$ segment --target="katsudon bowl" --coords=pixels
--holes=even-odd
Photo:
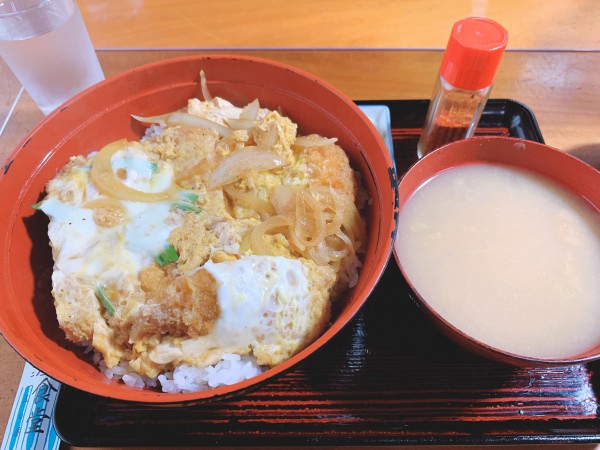
[[[348,323],[366,301],[386,266],[391,250],[394,231],[397,193],[393,163],[382,139],[370,121],[352,101],[333,87],[314,76],[284,64],[250,57],[235,56],[203,55],[166,60],[135,68],[93,86],[65,103],[32,130],[8,159],[0,176],[0,299],[0,331],[11,346],[34,366],[60,382],[90,393],[120,400],[155,403],[197,401],[220,398],[239,393],[287,371],[325,345]],[[324,331],[309,345],[285,361],[246,381],[197,392],[168,394],[149,388],[135,388],[107,378],[100,372],[84,349],[69,342],[59,327],[51,293],[52,256],[48,238],[48,219],[30,206],[43,199],[45,186],[74,155],[86,155],[118,139],[139,140],[148,127],[131,116],[153,116],[180,109],[186,105],[189,98],[202,98],[200,70],[206,74],[207,87],[212,95],[221,97],[241,107],[258,98],[262,107],[280,111],[298,124],[299,134],[315,133],[325,137],[337,137],[339,145],[346,151],[353,169],[358,172],[369,199],[364,215],[368,230],[358,282],[333,305],[331,319]]]

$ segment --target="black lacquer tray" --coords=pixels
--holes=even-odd
[[[54,419],[56,429],[63,441],[76,446],[120,446],[229,445],[252,446],[283,445],[353,445],[561,443],[583,443],[600,442],[598,381],[593,374],[594,365],[579,365],[561,368],[516,368],[492,362],[468,353],[449,341],[432,326],[411,300],[408,287],[392,258],[380,282],[361,311],[339,335],[300,367],[252,391],[229,399],[202,404],[151,406],[112,401],[63,386],[58,397]],[[416,146],[428,105],[427,101],[376,101],[360,103],[385,104],[390,107],[396,166],[400,176],[416,159]],[[535,117],[525,106],[510,100],[489,100],[481,120],[478,134],[513,136],[543,142]]]

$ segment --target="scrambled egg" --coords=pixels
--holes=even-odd
[[[350,285],[360,264],[358,258],[365,231],[356,203],[359,187],[344,151],[332,141],[316,136],[297,138],[297,126],[290,119],[251,104],[242,110],[219,98],[208,101],[190,100],[186,111],[175,113],[140,142],[118,141],[87,157],[75,156],[47,186],[47,196],[38,207],[51,218],[48,231],[55,264],[52,278],[56,312],[60,326],[71,341],[92,344],[109,368],[126,361],[137,373],[153,378],[184,363],[202,367],[218,363],[226,353],[254,356],[259,365],[275,366],[313,342],[328,324],[332,300]]]

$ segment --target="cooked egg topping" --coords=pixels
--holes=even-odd
[[[168,244],[168,237],[173,230],[182,224],[183,220],[172,201],[150,202],[119,201],[100,194],[89,180],[86,184],[73,182],[70,186],[65,183],[50,184],[49,191],[70,192],[77,191],[70,201],[61,201],[60,196],[49,196],[39,208],[52,219],[49,226],[49,236],[54,252],[55,268],[71,275],[93,278],[112,268],[119,268],[125,273],[136,274],[150,263]],[[124,180],[129,186],[143,192],[156,192],[170,189],[173,183],[173,174],[165,164],[159,172],[138,148],[128,147],[111,158],[113,167],[116,171],[123,169],[127,174]],[[72,165],[67,177],[76,180],[89,172],[89,166]],[[107,223],[106,216],[112,211],[120,220]]]
[[[271,366],[281,363],[308,345],[326,328],[330,315],[331,301],[356,282],[366,230],[359,212],[363,197],[345,152],[333,140],[314,135],[297,137],[297,125],[277,112],[262,109],[256,100],[241,109],[218,97],[210,101],[190,100],[187,109],[145,120],[156,124],[141,142],[116,141],[87,157],[75,156],[47,186],[47,196],[39,207],[50,219],[48,231],[54,259],[53,292],[59,324],[71,341],[92,344],[109,367],[125,362],[138,373],[153,378],[184,363],[202,367],[214,364],[230,353],[253,356],[260,365]]]
[[[173,170],[169,164],[159,164],[159,162],[149,160],[147,155],[138,146],[128,145],[123,150],[117,151],[111,159],[111,166],[113,171],[121,178],[121,182],[129,187],[139,191],[152,193],[168,191],[173,186],[174,178]]]
[[[246,256],[237,260],[218,263],[208,262],[203,266],[214,278],[218,287],[217,292],[220,314],[210,335],[181,341],[181,352],[173,352],[173,346],[168,346],[169,352],[186,362],[201,365],[212,364],[220,360],[223,350],[227,353],[248,354],[252,349],[260,364],[275,365],[286,359],[294,350],[303,346],[312,335],[311,329],[318,318],[312,317],[317,313],[324,314],[323,306],[319,305],[313,310],[308,278],[308,270],[300,261],[287,258],[270,256]],[[160,360],[164,361],[164,356],[160,351]],[[156,355],[150,358],[156,360]]]

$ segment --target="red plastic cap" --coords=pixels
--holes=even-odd
[[[487,18],[469,17],[454,24],[440,68],[440,75],[449,83],[458,88],[468,90],[479,90],[492,84],[495,75],[508,41],[508,34],[505,28],[496,22]]]

